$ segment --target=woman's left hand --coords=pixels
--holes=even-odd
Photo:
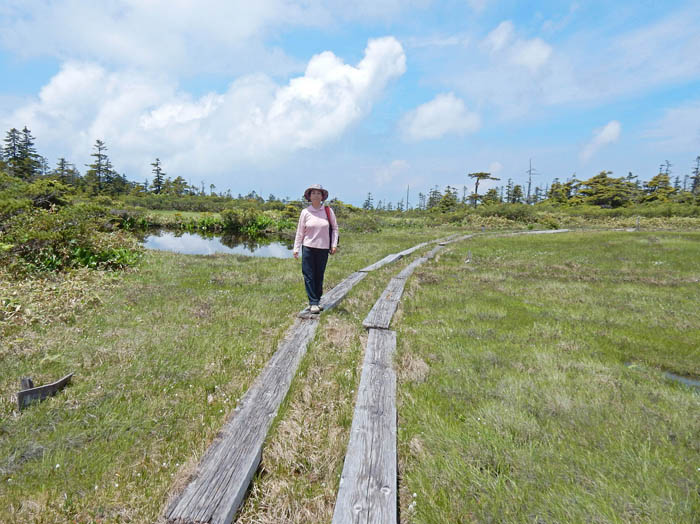
[[[337,249],[336,247],[331,247],[330,250],[330,254],[332,255],[336,253]]]

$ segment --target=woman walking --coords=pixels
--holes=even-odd
[[[333,254],[337,251],[338,233],[338,227],[335,215],[331,208],[322,204],[328,197],[328,191],[316,183],[305,190],[304,197],[311,204],[301,212],[298,224],[293,251],[294,258],[298,258],[300,249],[302,253],[302,272],[310,306],[309,310],[313,315],[321,312],[319,305],[322,294],[324,274],[329,253]]]

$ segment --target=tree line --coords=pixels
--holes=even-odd
[[[366,210],[391,211],[403,212],[410,209],[425,210],[450,210],[460,206],[473,206],[504,204],[533,204],[546,203],[562,206],[592,205],[607,208],[614,208],[654,202],[700,204],[700,156],[697,156],[691,174],[672,178],[670,162],[661,163],[658,174],[645,183],[631,173],[623,177],[614,177],[612,171],[603,171],[586,180],[579,180],[574,176],[562,181],[558,177],[544,187],[536,186],[531,190],[531,175],[526,188],[509,178],[505,185],[490,188],[483,194],[478,193],[480,182],[501,180],[486,171],[466,174],[474,181],[474,192],[468,193],[465,184],[460,193],[456,187],[448,186],[441,191],[437,185],[425,193],[419,191],[416,205],[411,205],[407,196],[395,203],[387,200],[375,202],[370,192],[361,207]],[[107,153],[108,148],[103,140],[96,140],[91,154],[92,162],[85,165],[86,170],[84,174],[72,163],[61,156],[52,170],[47,159],[36,151],[35,138],[26,126],[20,131],[14,127],[8,131],[0,152],[0,169],[24,181],[51,178],[87,196],[130,197],[138,200],[147,207],[171,207],[184,209],[183,202],[174,199],[192,197],[217,198],[219,206],[234,198],[230,190],[217,194],[215,185],[193,185],[180,176],[169,178],[158,157],[151,164],[152,179],[140,183],[129,180],[115,169]],[[271,194],[267,199],[253,191],[245,195],[238,194],[236,199],[250,204],[280,207],[291,202],[289,198],[280,199]],[[205,210],[193,207],[191,202],[185,206],[194,210]],[[216,202],[207,202],[206,209]]]
[[[86,170],[83,174],[75,164],[62,157],[58,159],[54,168],[50,168],[48,159],[37,152],[35,145],[35,138],[26,126],[21,131],[15,128],[9,130],[0,149],[0,168],[13,177],[29,182],[42,178],[52,178],[88,196],[104,196],[115,197],[128,195],[132,196],[159,195],[180,197],[187,196],[202,196],[253,201],[258,203],[273,202],[285,203],[290,199],[281,199],[272,194],[266,199],[254,191],[234,197],[229,189],[225,192],[216,193],[216,187],[213,183],[206,187],[204,182],[199,185],[193,185],[180,176],[173,178],[167,176],[160,159],[156,158],[151,164],[152,179],[141,182],[129,181],[125,175],[116,170],[107,154],[108,148],[104,140],[96,139],[91,156],[92,162],[85,165]]]
[[[463,186],[461,197],[458,189],[448,185],[442,192],[437,185],[426,193],[419,192],[414,210],[450,210],[460,206],[471,206],[503,204],[534,204],[545,203],[562,206],[592,205],[607,208],[615,208],[648,203],[675,203],[700,205],[700,155],[695,160],[691,175],[677,176],[672,180],[669,163],[662,164],[657,175],[644,183],[631,173],[623,177],[613,177],[612,171],[603,171],[586,180],[579,180],[575,176],[563,181],[557,178],[543,188],[537,185],[532,192],[508,178],[506,185],[491,188],[481,195],[478,191],[480,182],[487,180],[500,180],[489,173],[481,172],[466,175],[475,180],[474,192],[467,194],[467,185]],[[397,203],[379,200],[375,205],[373,195],[369,192],[361,208],[367,210],[390,211],[402,211],[410,209],[402,197]]]

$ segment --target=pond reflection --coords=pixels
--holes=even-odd
[[[166,251],[183,254],[206,255],[218,253],[234,254],[259,257],[286,258],[292,258],[293,241],[282,239],[256,238],[227,235],[214,235],[173,231],[160,230],[148,232],[142,239],[143,246],[147,249]]]

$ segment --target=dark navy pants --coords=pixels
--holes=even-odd
[[[318,305],[320,301],[323,291],[323,286],[324,274],[330,250],[326,249],[311,248],[306,246],[302,246],[302,271],[304,278],[305,286],[310,305]]]

